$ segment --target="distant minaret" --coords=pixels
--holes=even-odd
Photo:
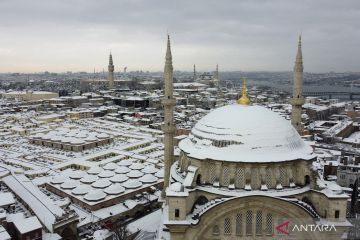
[[[162,101],[164,108],[164,124],[162,129],[164,133],[164,169],[165,173],[164,184],[162,193],[162,197],[164,198],[166,189],[169,185],[170,177],[170,168],[173,162],[174,154],[174,140],[175,128],[173,120],[173,113],[175,104],[175,100],[173,96],[173,73],[172,58],[170,44],[170,39],[168,34],[166,57],[164,72],[164,86],[165,84],[164,93],[164,97]]]
[[[305,103],[304,99],[302,95],[303,79],[303,61],[302,57],[301,38],[301,34],[299,37],[298,47],[295,64],[294,69],[294,80],[293,93],[293,97],[291,100],[292,109],[291,118],[291,122],[294,127],[298,132],[300,134],[302,134],[303,128],[302,130],[301,119],[302,105]]]
[[[110,53],[109,60],[108,71],[108,75],[109,87],[110,89],[114,87],[114,68],[112,56],[111,51]]]
[[[196,81],[196,67],[194,63],[193,70],[193,81]]]
[[[216,80],[219,80],[219,76],[218,67],[218,63],[216,66],[216,69],[214,77]]]

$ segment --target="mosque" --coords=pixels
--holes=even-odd
[[[242,91],[242,95],[236,104],[224,106],[214,110],[197,122],[188,137],[179,142],[180,155],[178,161],[174,161],[174,149],[173,140],[175,129],[173,118],[173,112],[175,101],[172,91],[173,80],[172,75],[173,68],[170,41],[168,37],[165,67],[165,92],[163,101],[165,116],[163,129],[165,146],[164,159],[165,170],[164,191],[163,223],[159,233],[159,239],[181,240],[188,239],[340,239],[350,225],[346,218],[347,196],[335,182],[325,181],[321,175],[320,166],[312,148],[300,138],[301,126],[300,115],[303,102],[302,92],[302,59],[300,38],[294,72],[294,96],[292,100],[293,111],[291,123],[271,110],[251,103],[247,95],[245,80]]]

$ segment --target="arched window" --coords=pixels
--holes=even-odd
[[[226,166],[224,166],[223,169],[223,184],[224,186],[228,186],[230,183],[230,172],[228,167]]]
[[[236,171],[236,175],[235,182],[236,188],[244,188],[245,182],[244,169],[242,168],[237,168]]]
[[[201,179],[201,174],[198,174],[196,179],[196,183],[197,185],[201,185],[202,184]]]
[[[212,230],[212,234],[217,236],[220,235],[220,230],[218,226],[219,225],[214,225]]]
[[[304,177],[305,181],[305,185],[311,184],[310,183],[310,177],[311,176],[307,175]]]
[[[246,213],[246,235],[252,235],[252,222],[253,214],[251,210],[248,210]]]
[[[225,218],[224,221],[224,235],[231,235],[231,223],[230,218]]]
[[[257,211],[256,216],[256,233],[257,235],[261,235],[262,233],[262,211]]]
[[[271,212],[270,214],[269,212],[266,216],[266,234],[271,235],[273,234],[273,220]]]
[[[266,172],[265,178],[266,184],[269,189],[273,187],[272,184],[272,173],[271,169],[267,169]]]
[[[286,177],[285,170],[282,166],[279,170],[280,170],[280,179],[279,179],[282,186],[285,186]]]
[[[209,179],[211,184],[212,184],[214,183],[216,179],[215,168],[215,164],[210,164],[209,169]]]
[[[242,234],[242,214],[240,213],[239,212],[236,216],[236,234],[237,236],[241,236]]]

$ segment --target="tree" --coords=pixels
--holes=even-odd
[[[129,238],[130,233],[129,232],[127,229],[126,225],[121,221],[117,220],[119,221],[114,222],[111,230],[114,234],[113,236],[113,240],[128,240]]]

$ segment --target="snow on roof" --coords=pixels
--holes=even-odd
[[[108,178],[113,176],[116,174],[112,171],[109,170],[105,170],[103,171],[99,174],[97,175],[101,178]]]
[[[99,178],[98,176],[94,175],[88,175],[90,174],[86,175],[80,179],[81,182],[86,183],[92,183],[98,180]]]
[[[138,179],[142,182],[145,183],[152,183],[157,181],[158,179],[158,178],[151,174],[147,174]]]
[[[126,174],[129,178],[138,178],[144,175],[144,173],[138,170],[132,170]]]
[[[233,104],[225,106],[214,110],[200,120],[192,130],[188,138],[182,140],[179,144],[179,148],[191,157],[198,159],[208,159],[237,162],[276,162],[300,159],[309,160],[314,158],[313,151],[311,147],[305,144],[299,135],[289,122],[279,115],[266,108],[259,106]]]
[[[125,173],[127,173],[131,171],[128,167],[124,166],[121,166],[117,168],[116,167],[115,172],[120,174]]]
[[[108,180],[110,179],[105,178],[101,179],[100,179],[90,185],[96,188],[105,188],[111,185],[112,183]]]
[[[37,217],[34,216],[32,217],[21,219],[17,219],[13,222],[18,231],[22,234],[24,234],[35,230],[42,229],[42,226]]]
[[[3,178],[3,182],[20,198],[29,205],[29,206],[35,214],[40,220],[47,229],[51,232],[53,232],[53,225],[56,221],[56,218],[63,216],[64,212],[59,206],[55,205],[51,199],[42,192],[36,186],[32,184],[32,182],[23,175],[17,176],[11,175]]]
[[[72,194],[79,195],[83,195],[87,193],[92,189],[91,186],[83,184],[79,185],[71,191]]]
[[[11,237],[6,230],[1,224],[0,226],[0,240],[11,240]]]
[[[129,178],[124,174],[116,174],[116,175],[108,179],[112,182],[116,182],[114,183],[118,182],[119,183],[127,181]]]
[[[115,194],[113,195],[119,194],[125,191],[125,188],[119,183],[115,183],[104,189],[104,192],[110,195]]]
[[[151,232],[156,232],[159,228],[161,221],[162,213],[162,209],[159,209],[138,219],[132,222],[127,225],[127,229],[132,233],[134,233],[140,230]]]
[[[128,180],[122,184],[125,188],[130,189],[137,188],[141,186],[142,184],[139,180],[135,179],[130,179]]]
[[[15,203],[15,200],[13,195],[11,194],[13,193],[7,192],[0,192],[0,207],[2,207],[10,205]]]
[[[105,193],[100,189],[94,189],[96,190],[92,190],[85,195],[84,198],[85,200],[92,201],[98,201],[105,198],[106,197],[106,193]]]

